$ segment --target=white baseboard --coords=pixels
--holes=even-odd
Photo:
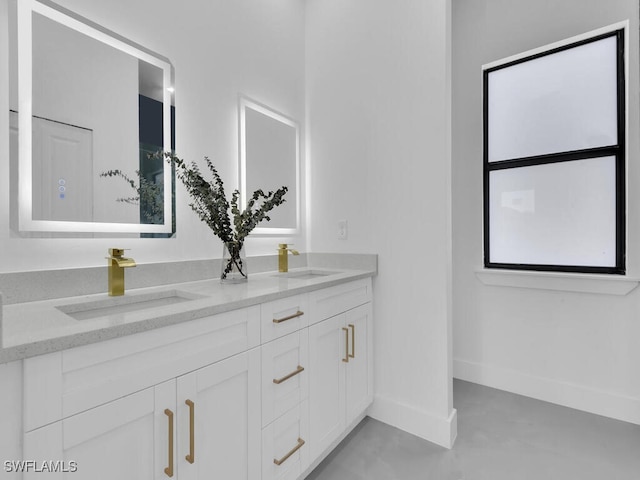
[[[375,395],[374,402],[369,411],[370,417],[447,448],[452,448],[457,434],[457,413],[454,408],[448,417],[441,417],[407,404],[401,403],[381,395]]]
[[[576,409],[640,425],[640,399],[547,378],[532,376],[516,371],[454,358],[453,367],[454,378],[471,382]]]

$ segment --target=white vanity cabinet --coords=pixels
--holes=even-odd
[[[305,471],[309,465],[311,459],[308,446],[309,425],[309,416],[308,401],[305,400],[275,420],[263,429],[262,444],[262,480],[296,480],[300,478],[301,473]]]
[[[26,433],[24,439],[24,459],[38,462],[37,468],[24,474],[24,479],[37,478],[47,474],[37,472],[44,468],[43,461],[63,461],[52,469],[57,473],[48,473],[56,478],[90,478],[94,480],[110,480],[116,478],[159,479],[165,475],[164,468],[174,468],[175,457],[167,458],[175,442],[173,426],[169,427],[169,422],[174,422],[175,404],[175,383],[171,381],[127,396],[65,419]]]
[[[266,303],[261,306],[262,348],[262,480],[297,480],[309,464],[309,455],[307,443],[309,438],[308,379],[309,374],[308,351],[308,321],[310,314],[307,294],[302,294]]]
[[[35,357],[23,360],[23,460],[56,461],[54,478],[197,480],[215,478],[234,480],[300,480],[364,414],[372,399],[371,336],[371,280],[367,278],[152,330]],[[31,470],[23,478],[40,478],[47,474]]]
[[[77,472],[62,473],[62,478],[76,478],[79,473],[92,480],[110,480],[115,478],[148,479],[174,478],[195,480],[211,478],[230,478],[248,480],[259,478],[260,434],[259,349],[252,349],[151,388],[140,391],[27,433],[25,434],[25,459],[61,459],[68,470],[70,465],[77,466]]]
[[[310,399],[310,440],[312,457],[317,457],[323,454],[366,409],[372,401],[371,334],[371,304],[367,303],[312,325],[309,329]]]
[[[345,364],[346,374],[345,378],[346,412],[346,424],[349,425],[361,415],[373,401],[373,387],[372,348],[372,308],[370,303],[351,309],[345,313],[345,320],[350,338],[349,362]]]
[[[292,326],[282,330],[283,336],[262,345],[263,459],[262,480],[296,480],[329,452],[333,442],[343,436],[356,419],[363,415],[372,400],[371,335],[371,280],[365,279],[310,292],[307,299],[294,298],[264,305],[262,310],[263,342],[266,328],[269,333],[266,338],[278,337],[274,330],[282,327],[281,318],[299,322],[298,332],[286,334]],[[305,310],[298,305],[307,305]]]
[[[309,367],[308,352],[308,329],[305,328],[263,345],[262,349],[262,426],[265,426],[307,398],[309,389],[308,384]]]
[[[64,460],[63,466],[70,471],[69,462],[76,462],[77,472],[57,472],[58,478],[88,478],[95,480],[119,478],[144,479],[199,479],[215,477],[253,480],[260,477],[260,382],[259,305],[142,333],[24,360],[25,410],[24,458]]]
[[[177,379],[177,412],[178,446],[177,451],[178,479],[183,480],[230,479],[252,480],[260,478],[260,351],[256,348],[200,369]]]

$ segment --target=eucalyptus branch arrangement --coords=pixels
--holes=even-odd
[[[123,179],[135,192],[135,196],[117,198],[115,201],[137,206],[143,205],[142,214],[146,223],[154,224],[163,223],[164,205],[162,200],[163,196],[163,185],[151,181],[141,175],[139,170],[134,171],[138,179],[138,183],[121,170],[115,169],[100,173],[99,177],[114,177]]]
[[[230,202],[226,196],[223,182],[217,170],[208,157],[204,158],[212,177],[211,181],[206,181],[195,162],[188,163],[169,152],[159,152],[154,155],[163,155],[169,163],[175,166],[176,174],[186,188],[192,200],[189,205],[202,221],[206,223],[217,237],[224,242],[229,251],[230,257],[220,277],[224,280],[234,268],[246,279],[246,269],[240,255],[245,239],[262,220],[270,221],[269,212],[284,202],[288,188],[283,186],[275,191],[270,191],[266,193],[261,189],[256,190],[250,197],[244,210],[239,205],[240,192],[236,188],[232,193]],[[233,220],[229,215],[230,210]]]

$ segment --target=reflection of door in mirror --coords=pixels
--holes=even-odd
[[[93,216],[93,203],[85,200],[93,195],[85,190],[92,188],[92,163],[82,161],[91,153],[92,131],[33,117],[33,144],[38,153],[33,159],[38,163],[34,172],[34,187],[32,195],[34,217],[64,221],[91,221]],[[12,229],[17,230],[18,172],[18,113],[10,110],[10,146],[9,150],[10,168],[10,224]],[[43,237],[50,237],[55,235],[43,233],[32,236]],[[68,233],[65,237],[80,237],[84,235]]]
[[[33,218],[40,220],[73,221],[93,221],[93,190],[92,134],[91,130],[36,117],[33,117]]]

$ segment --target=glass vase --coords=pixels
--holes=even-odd
[[[223,254],[221,266],[221,274],[220,279],[221,283],[240,283],[248,281],[248,275],[244,245],[242,242],[225,242],[223,245]]]

